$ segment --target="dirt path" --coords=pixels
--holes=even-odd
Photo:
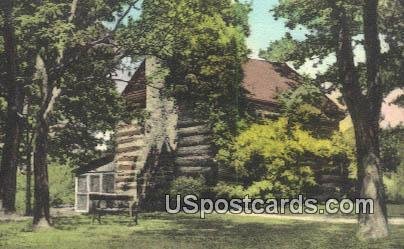
[[[355,218],[337,218],[327,216],[313,215],[288,215],[266,214],[243,214],[245,213],[239,215],[247,216],[251,216],[267,218],[285,220],[311,221],[316,222],[338,223],[341,224],[354,224],[358,222]],[[404,225],[404,218],[389,218],[389,224],[394,225]]]

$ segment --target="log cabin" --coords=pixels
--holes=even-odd
[[[144,120],[135,120],[128,123],[121,122],[117,125],[115,133],[116,145],[115,153],[94,161],[76,171],[76,201],[75,210],[88,213],[90,206],[88,197],[90,193],[113,193],[132,196],[141,203],[143,208],[151,208],[161,205],[162,195],[168,191],[169,183],[178,176],[191,176],[204,175],[209,184],[214,184],[220,174],[214,164],[212,146],[210,137],[211,131],[208,125],[203,121],[196,119],[185,106],[178,106],[173,98],[162,94],[160,90],[164,87],[164,77],[155,77],[162,70],[159,61],[151,57],[147,57],[138,68],[122,94],[130,107],[130,111],[141,111],[147,114]],[[277,96],[286,91],[297,87],[301,82],[300,75],[284,63],[274,63],[263,60],[250,59],[243,65],[244,75],[243,85],[247,102],[247,110],[263,118],[272,118],[278,116],[279,105],[277,101]],[[336,115],[336,120],[341,120],[343,116],[334,103],[325,97],[324,107],[332,115]],[[338,121],[329,125],[328,129],[334,130],[338,128]]]

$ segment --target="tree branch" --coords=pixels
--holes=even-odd
[[[79,0],[73,0],[71,6],[70,15],[68,19],[69,24],[70,23],[73,22],[74,18],[75,18],[78,4]]]
[[[363,7],[364,31],[364,45],[366,53],[367,82],[368,93],[367,94],[368,100],[370,104],[371,112],[375,118],[375,123],[379,120],[381,104],[383,99],[380,72],[380,42],[378,34],[378,22],[377,24],[378,16],[377,10],[378,6],[378,0],[366,0]]]
[[[133,8],[138,9],[136,10],[140,10],[140,9],[135,7],[135,5],[141,0],[135,0],[130,4],[129,4],[128,8],[126,10],[118,19],[116,23],[114,28],[112,29],[112,33],[116,32],[116,31],[118,28],[120,24],[124,19],[130,12],[132,9]]]
[[[55,86],[52,89],[52,90],[49,97],[48,98],[48,102],[45,110],[43,114],[44,121],[45,120],[47,120],[49,113],[52,111],[55,104],[56,100],[61,94],[61,89]]]
[[[339,73],[340,79],[343,89],[343,93],[344,99],[349,110],[351,114],[354,119],[359,115],[364,115],[362,106],[367,105],[367,101],[365,97],[359,84],[358,77],[355,67],[354,62],[354,57],[352,43],[352,37],[348,17],[344,8],[336,6],[333,10],[333,14],[337,21],[337,26],[338,32],[335,33],[339,35],[336,37],[337,45],[337,62]]]

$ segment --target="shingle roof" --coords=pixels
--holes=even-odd
[[[295,87],[299,84],[299,75],[285,63],[276,63],[263,60],[254,59],[250,59],[243,65],[244,73],[243,85],[247,93],[247,97],[252,100],[256,100],[261,102],[276,103],[276,97],[281,93]]]
[[[276,103],[276,97],[281,93],[298,85],[299,83],[299,75],[285,63],[278,63],[255,59],[250,59],[243,65],[244,75],[243,85],[247,93],[247,97],[252,100],[258,101],[264,103]],[[123,92],[123,95],[130,95],[134,92],[139,90],[145,83],[145,62],[143,62],[133,76],[131,80],[131,84],[128,84]]]
[[[87,172],[96,170],[99,171],[113,171],[115,167],[114,160],[114,154],[108,154],[100,158],[98,158],[92,161],[85,165],[83,165],[72,171],[77,175],[87,173]]]

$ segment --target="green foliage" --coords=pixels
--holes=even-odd
[[[392,128],[381,131],[380,138],[380,149],[381,159],[384,166],[384,171],[396,171],[400,164],[400,163],[404,163],[403,159],[403,155],[400,155],[400,148],[402,153],[403,146],[402,144],[404,140],[404,130],[401,126],[396,128]]]
[[[74,205],[74,177],[72,173],[72,167],[69,165],[63,165],[56,163],[52,163],[49,167],[49,171],[50,199],[50,206],[67,205]],[[19,212],[24,212],[25,208],[26,179],[25,172],[17,172],[17,186],[16,203],[16,207]],[[31,191],[33,197],[33,175],[32,178],[32,187]]]
[[[388,201],[396,203],[404,203],[404,164],[401,164],[397,170],[397,172],[385,174],[384,178],[384,182]]]
[[[320,137],[330,137],[333,132],[338,129],[338,124],[343,115],[342,111],[330,100],[325,95],[320,88],[314,85],[313,82],[308,79],[304,79],[304,83],[298,86],[296,89],[292,89],[281,94],[278,98],[280,106],[280,114],[283,116],[288,118],[291,122],[301,124],[305,130],[313,131],[313,135]]]
[[[345,160],[345,164],[348,165],[348,179],[351,180],[356,180],[357,178],[357,163],[356,156],[355,141],[355,137],[353,128],[344,132],[340,132],[336,133],[332,136],[332,140],[334,145],[340,149],[338,150],[344,151],[346,154]]]
[[[246,60],[248,52],[245,42],[245,37],[248,33],[247,16],[250,9],[249,5],[228,0],[222,1],[202,0],[149,0],[143,2],[143,11],[139,20],[130,22],[127,27],[131,32],[120,32],[121,40],[130,53],[137,54],[142,51],[158,57],[170,71],[165,81],[169,84],[168,88],[178,101],[180,105],[186,105],[188,110],[193,110],[195,115],[211,122],[216,135],[214,139],[217,144],[222,144],[235,130],[235,126],[239,117],[242,95],[241,83],[243,76],[241,65]]]
[[[394,178],[396,174],[401,174],[397,172],[399,172],[404,162],[404,156],[402,152],[404,148],[404,133],[402,127],[396,127],[398,128],[393,128],[381,130],[380,135],[380,151],[383,168],[384,173],[388,176],[390,176],[395,179],[397,179],[400,177]],[[343,139],[336,144],[345,144],[347,152],[349,152],[350,158],[354,163],[355,159],[355,138],[354,129],[350,128],[343,133],[339,138]],[[352,167],[350,167],[350,178],[355,179],[356,177],[356,164],[352,164]],[[389,186],[396,187],[391,184],[385,187],[390,188]],[[386,180],[390,182],[392,181]]]
[[[259,57],[260,57],[269,61],[276,62],[286,62],[290,61],[293,57],[293,53],[295,53],[297,49],[297,41],[293,40],[291,34],[287,32],[284,37],[279,40],[278,40],[271,42],[266,50],[260,50],[259,53]]]
[[[53,164],[49,168],[49,174],[50,194],[50,205],[55,206],[64,204],[73,205],[74,203],[74,177],[72,171],[72,167],[68,165]]]
[[[182,176],[177,178],[171,183],[170,190],[170,194],[173,198],[177,195],[185,196],[188,195],[195,195],[199,197],[201,197],[206,191],[206,186],[205,179],[201,177],[197,178],[189,177]]]
[[[44,61],[46,71],[49,81],[47,90],[51,92],[53,85],[61,88],[61,95],[56,100],[55,108],[51,112],[49,125],[52,135],[50,139],[49,154],[64,163],[70,160],[83,163],[99,155],[94,149],[97,144],[105,142],[101,139],[97,139],[94,135],[98,133],[114,129],[115,123],[126,115],[124,103],[116,90],[115,82],[110,78],[120,66],[120,62],[123,56],[115,45],[115,33],[107,29],[104,23],[115,21],[127,9],[129,1],[125,0],[74,1],[68,0],[57,1],[47,0],[43,1],[19,1],[15,3],[15,24],[17,43],[18,78],[24,86],[25,106],[24,134],[29,132],[31,139],[35,130],[37,114],[43,104],[41,99],[43,88],[41,80],[36,75],[36,59],[39,54]],[[32,147],[27,138],[22,145],[24,156],[26,151]],[[4,70],[3,56],[0,60],[0,75]],[[2,51],[2,42],[0,38],[0,51]],[[72,3],[78,3],[75,9]]]
[[[382,73],[385,83],[384,91],[388,92],[391,88],[404,87],[403,76],[404,78],[404,65],[403,60],[404,48],[401,41],[404,39],[404,35],[402,31],[404,23],[404,5],[402,1],[398,0],[382,0],[379,4],[380,26],[379,24],[380,33],[384,35],[384,39],[390,49],[383,54]]]
[[[384,173],[384,181],[386,188],[387,196],[389,201],[394,202],[404,203],[404,130],[402,126],[394,129],[390,129],[382,132],[381,143],[381,150],[382,158],[385,168],[388,172]]]
[[[56,133],[51,139],[49,148],[51,156],[58,159],[64,163],[68,160],[74,160],[78,164],[84,164],[101,153],[94,150],[97,145],[106,142],[101,138],[96,138],[95,135],[99,132],[105,132],[109,130],[114,130],[116,123],[130,114],[125,111],[125,103],[117,91],[114,81],[106,76],[112,72],[117,65],[113,60],[113,55],[108,51],[100,51],[92,51],[79,58],[76,65],[72,65],[64,77],[65,80],[69,81],[69,85],[63,88],[64,94],[60,97],[56,106],[52,121],[52,125],[58,126],[60,123],[62,128],[55,129]],[[110,151],[114,148],[108,147]]]
[[[339,134],[335,134],[331,139],[322,139],[316,138],[299,126],[291,123],[285,118],[281,118],[276,121],[268,121],[264,124],[254,124],[235,138],[230,152],[226,150],[221,150],[218,157],[222,164],[228,164],[235,172],[239,181],[235,186],[223,188],[223,183],[217,186],[216,191],[223,193],[225,189],[229,193],[229,197],[240,193],[247,194],[253,197],[265,197],[296,196],[300,193],[305,193],[311,187],[316,185],[313,167],[321,168],[323,173],[332,172],[341,167],[349,168],[351,154],[347,150],[347,145],[343,144]],[[322,165],[312,165],[321,162]]]
[[[335,60],[330,62],[329,58],[335,56],[335,51],[337,47],[338,35],[336,32],[337,23],[333,9],[342,8],[346,11],[353,37],[355,46],[363,45],[363,34],[362,3],[355,1],[348,1],[336,0],[338,1],[312,0],[299,1],[291,0],[282,0],[271,10],[277,20],[281,18],[285,21],[286,27],[292,30],[304,29],[306,34],[304,39],[300,40],[296,40],[288,33],[281,39],[271,42],[268,48],[260,52],[260,56],[266,59],[283,62],[292,62],[297,69],[304,64],[307,60],[316,60],[314,66],[318,66],[327,58],[327,64],[331,63],[330,68],[324,73],[317,75],[317,80],[323,82],[330,82],[334,83],[336,87],[340,87],[340,82],[338,82],[336,75],[336,67]],[[383,82],[383,87],[382,91],[386,94],[396,87],[403,86],[402,78],[404,70],[402,60],[403,48],[400,44],[403,34],[402,30],[403,20],[403,4],[398,0],[386,0],[380,1],[379,14],[380,25],[379,29],[388,48],[383,50],[381,68],[381,73]],[[358,74],[364,76],[366,72],[363,63],[358,63],[357,68]],[[366,88],[364,77],[361,77],[361,85]]]

